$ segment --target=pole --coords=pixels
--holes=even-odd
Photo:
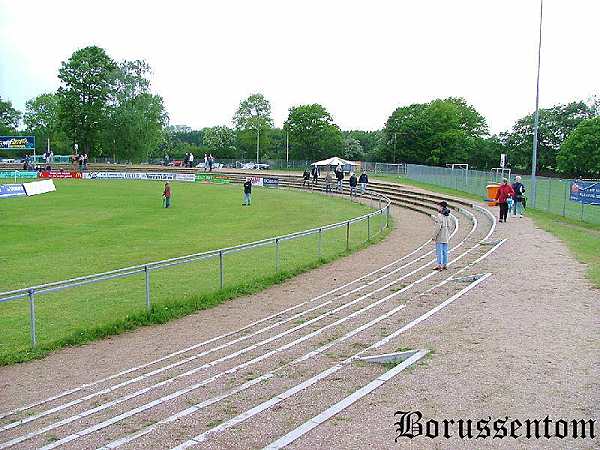
[[[145,273],[145,279],[146,299],[146,304],[147,312],[149,313],[151,312],[150,291],[150,272],[147,265],[144,267]]]
[[[31,339],[32,347],[35,347],[37,343],[36,334],[36,327],[35,310],[35,306],[34,291],[32,288],[29,292],[30,314],[30,321]]]
[[[349,249],[349,241],[350,225],[350,221],[347,221],[346,228],[346,251],[350,250]]]
[[[258,126],[257,131],[257,154],[256,163],[259,164],[259,143],[260,133],[260,129]]]
[[[275,239],[275,268],[277,274],[279,271],[279,239]]]
[[[534,118],[533,140],[532,159],[531,185],[532,205],[535,209],[536,203],[536,175],[537,157],[538,137],[539,115],[539,84],[540,76],[541,54],[542,27],[543,9],[543,0],[540,0],[540,13],[539,34],[538,57],[536,92],[536,108]]]
[[[220,279],[220,288],[223,289],[224,285],[224,269],[223,252],[221,251],[219,251],[219,259]]]
[[[322,228],[319,228],[318,241],[318,256],[320,260],[322,256]]]
[[[371,215],[367,216],[367,240],[370,241],[370,216]]]
[[[289,132],[287,132],[286,135],[286,168],[289,168]]]
[[[564,186],[563,197],[563,205],[562,216],[565,217],[567,191],[567,183],[565,182],[563,182]]]

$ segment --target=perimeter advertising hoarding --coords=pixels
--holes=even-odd
[[[197,182],[204,183],[226,184],[230,183],[230,181],[227,177],[222,175],[202,174],[196,174],[195,178]]]
[[[0,178],[36,178],[38,177],[38,173],[34,171],[0,171]]]
[[[266,187],[273,188],[277,188],[278,186],[278,178],[270,177],[263,177],[263,186]]]
[[[54,178],[75,178],[79,179],[82,178],[82,174],[79,172],[70,171],[72,172],[62,171],[41,171],[39,174],[39,178],[49,179]]]
[[[21,196],[25,196],[26,194],[25,190],[22,184],[8,184],[6,185],[0,185],[0,198],[5,198]]]
[[[135,172],[84,172],[82,176],[85,179],[124,179],[147,180],[170,181],[174,181],[195,182],[196,178],[194,174],[168,173],[157,173]]]
[[[27,196],[31,196],[51,192],[56,191],[54,183],[52,179],[47,180],[32,182],[23,184]]]
[[[596,181],[572,181],[570,187],[570,200],[583,204],[600,205],[600,182]]]
[[[35,150],[35,136],[0,136],[0,149],[5,150]]]

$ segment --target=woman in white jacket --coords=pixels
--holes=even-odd
[[[448,262],[448,245],[449,239],[450,215],[450,211],[446,202],[444,201],[439,203],[439,213],[436,219],[436,223],[435,232],[432,241],[434,241],[436,245],[437,266],[433,270],[446,270]]]

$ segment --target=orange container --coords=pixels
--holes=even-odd
[[[486,186],[487,196],[486,201],[488,202],[488,206],[497,206],[497,202],[495,201],[500,185],[498,184],[490,184]]]

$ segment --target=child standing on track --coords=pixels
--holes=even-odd
[[[432,239],[436,245],[437,266],[433,270],[447,270],[448,256],[449,228],[450,222],[450,217],[449,219],[450,212],[445,201],[439,202],[439,213],[436,219],[436,226],[435,233]]]
[[[171,197],[172,193],[171,192],[171,188],[170,183],[166,182],[164,187],[163,196],[163,203],[165,208],[169,208],[171,203]]]

